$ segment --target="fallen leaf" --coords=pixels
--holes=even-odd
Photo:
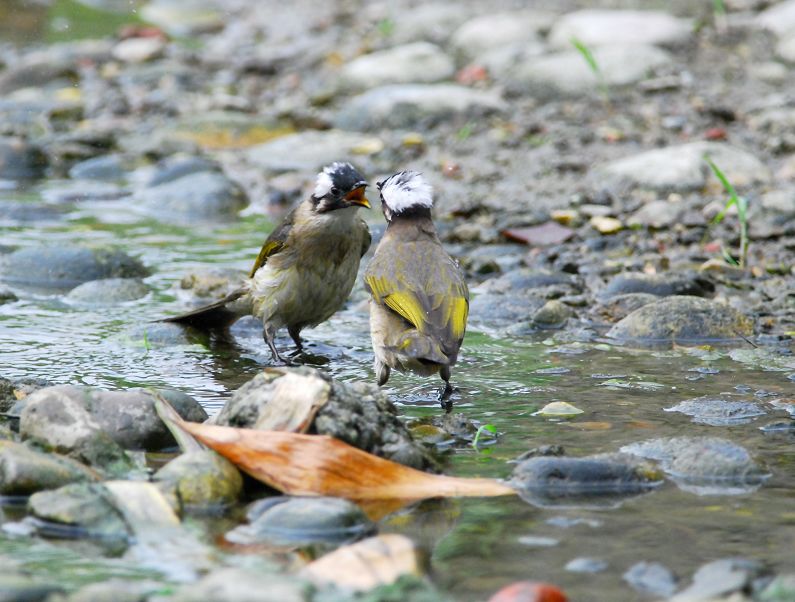
[[[521,581],[506,586],[498,591],[490,598],[488,602],[567,602],[568,599],[563,592],[553,585],[528,581]]]
[[[394,510],[396,499],[406,503],[433,497],[486,497],[516,494],[512,488],[493,479],[479,478],[460,478],[426,473],[370,454],[329,436],[237,428],[186,422],[160,397],[155,400],[161,418],[184,430],[209,447],[228,459],[251,476],[289,495],[345,497],[356,502],[389,502]]]
[[[333,585],[351,591],[367,591],[379,586],[392,584],[405,575],[423,575],[421,556],[413,542],[405,536],[396,534],[387,534],[373,537],[340,548],[314,561],[304,568],[300,574],[318,585]]]
[[[560,224],[556,221],[550,221],[541,225],[531,227],[506,229],[502,233],[507,239],[533,246],[542,246],[560,244],[570,239],[574,234],[574,230]]]

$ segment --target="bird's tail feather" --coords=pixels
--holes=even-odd
[[[241,312],[231,310],[228,306],[232,303],[238,300],[247,292],[245,288],[241,288],[234,291],[219,301],[206,305],[185,313],[159,320],[158,321],[185,324],[202,329],[216,329],[225,328],[229,326],[241,317]]]
[[[397,354],[406,356],[416,360],[423,364],[430,365],[448,365],[451,361],[443,351],[440,344],[432,337],[417,331],[411,331],[404,334],[394,349]]]

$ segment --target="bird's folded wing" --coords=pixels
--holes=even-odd
[[[411,274],[397,269],[386,261],[373,260],[368,268],[364,278],[366,287],[376,302],[392,310],[413,325],[420,332],[442,336],[444,340],[457,341],[464,337],[469,308],[467,287],[457,267],[448,256],[444,260],[433,266],[415,264]],[[412,265],[410,261],[403,265]]]
[[[257,270],[266,264],[268,258],[282,250],[285,246],[289,235],[292,228],[295,211],[294,209],[287,215],[282,223],[268,237],[263,245],[253,266],[248,277],[253,277]]]

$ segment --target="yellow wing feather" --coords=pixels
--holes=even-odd
[[[253,277],[256,271],[265,264],[268,258],[269,257],[281,250],[284,245],[283,241],[275,240],[269,240],[263,245],[257,258],[250,272],[249,277]]]

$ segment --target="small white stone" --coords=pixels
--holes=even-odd
[[[139,37],[137,38],[131,38],[120,41],[112,50],[112,56],[119,61],[130,63],[140,63],[148,61],[161,56],[166,46],[165,40],[160,37]]]

